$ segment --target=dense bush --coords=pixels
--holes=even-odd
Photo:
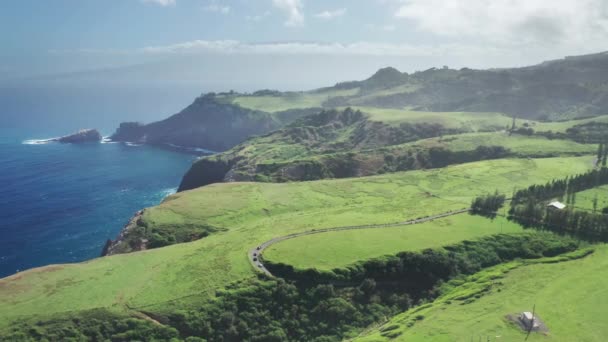
[[[71,315],[62,315],[52,320],[43,322],[30,321],[22,322],[12,325],[6,333],[0,332],[0,341],[67,341],[111,341],[115,342],[130,341],[168,341],[180,337],[178,332],[174,327],[158,325],[144,320],[115,314],[103,309],[98,309]]]
[[[491,218],[495,218],[499,209],[503,206],[507,196],[497,193],[496,193],[478,197],[473,200],[471,205],[470,212],[471,214],[483,216]]]

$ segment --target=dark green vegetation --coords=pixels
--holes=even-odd
[[[546,233],[528,233],[513,235],[497,235],[433,250],[429,249],[421,252],[404,252],[397,255],[359,263],[346,268],[323,273],[313,270],[296,270],[284,265],[272,265],[273,272],[295,282],[261,279],[234,284],[218,294],[215,300],[196,309],[175,311],[170,314],[139,314],[152,316],[157,324],[114,315],[102,310],[84,314],[77,318],[69,317],[37,322],[35,329],[29,324],[21,324],[9,329],[8,334],[0,337],[8,339],[37,340],[44,336],[52,340],[65,340],[86,337],[124,341],[139,339],[149,339],[199,341],[190,336],[203,336],[209,341],[338,341],[346,337],[353,337],[362,328],[403,311],[423,301],[436,298],[441,282],[478,271],[484,268],[518,258],[531,259],[554,256],[577,249],[577,243],[573,240]]]
[[[599,211],[595,203],[593,211],[578,210],[574,208],[576,200],[576,193],[603,185],[608,184],[608,168],[602,168],[588,173],[565,179],[553,181],[545,185],[535,186],[516,192],[511,203],[511,208],[509,212],[509,218],[525,226],[548,230],[563,234],[569,234],[589,241],[600,242],[608,242],[608,216]],[[546,205],[550,199],[566,199],[567,208],[562,209]]]
[[[485,216],[491,218],[495,218],[497,215],[497,211],[502,208],[506,199],[506,196],[495,192],[496,193],[478,197],[474,199],[471,205],[470,212],[471,214]]]
[[[211,234],[226,229],[196,222],[179,222],[181,223],[156,222],[153,217],[148,216],[145,209],[136,214],[124,228],[116,240],[108,240],[102,251],[101,256],[105,256],[162,247],[179,243],[191,242],[205,237]]]
[[[37,321],[33,320],[16,323],[5,333],[0,332],[0,340],[5,341],[92,341],[114,341],[118,342],[139,341],[168,341],[179,336],[176,329],[151,322],[140,317],[131,317],[120,315],[104,309],[98,309],[81,312],[77,315],[67,314],[58,315],[50,321]]]

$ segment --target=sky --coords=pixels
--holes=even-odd
[[[330,85],[340,81],[366,78],[380,67],[393,66],[408,73],[440,66],[481,68],[523,66],[566,56],[600,52],[608,49],[608,1],[597,0],[54,0],[3,0],[0,4],[0,80],[52,80],[112,84],[138,83],[145,84],[192,84],[205,89],[224,90],[249,90],[262,88],[299,89]]]

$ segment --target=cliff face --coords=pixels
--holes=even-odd
[[[115,141],[126,141],[144,143],[155,145],[175,145],[190,148],[202,148],[214,151],[223,151],[234,146],[250,136],[266,133],[279,127],[280,123],[270,114],[265,112],[243,108],[229,103],[223,103],[212,95],[205,95],[198,98],[189,106],[180,112],[164,120],[146,125],[135,123],[122,123],[111,139]]]

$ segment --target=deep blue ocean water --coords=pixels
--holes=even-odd
[[[111,134],[122,120],[136,119],[149,122],[176,112],[191,101],[192,94],[180,94],[171,109],[167,109],[167,98],[142,90],[138,98],[131,98],[135,104],[130,106],[126,97],[111,106],[107,104],[108,98],[120,99],[120,94],[96,97],[93,89],[88,97],[70,95],[68,90],[59,96],[56,89],[49,95],[37,90],[36,97],[30,94],[31,90],[11,89],[10,93],[0,88],[0,278],[33,267],[57,263],[78,262],[99,256],[105,242],[109,238],[114,239],[133,214],[142,208],[156,205],[166,196],[175,191],[183,175],[196,156],[145,146],[130,146],[112,143],[79,145],[57,144],[26,144],[25,140],[49,138],[71,133],[80,128],[99,128],[105,136]]]

